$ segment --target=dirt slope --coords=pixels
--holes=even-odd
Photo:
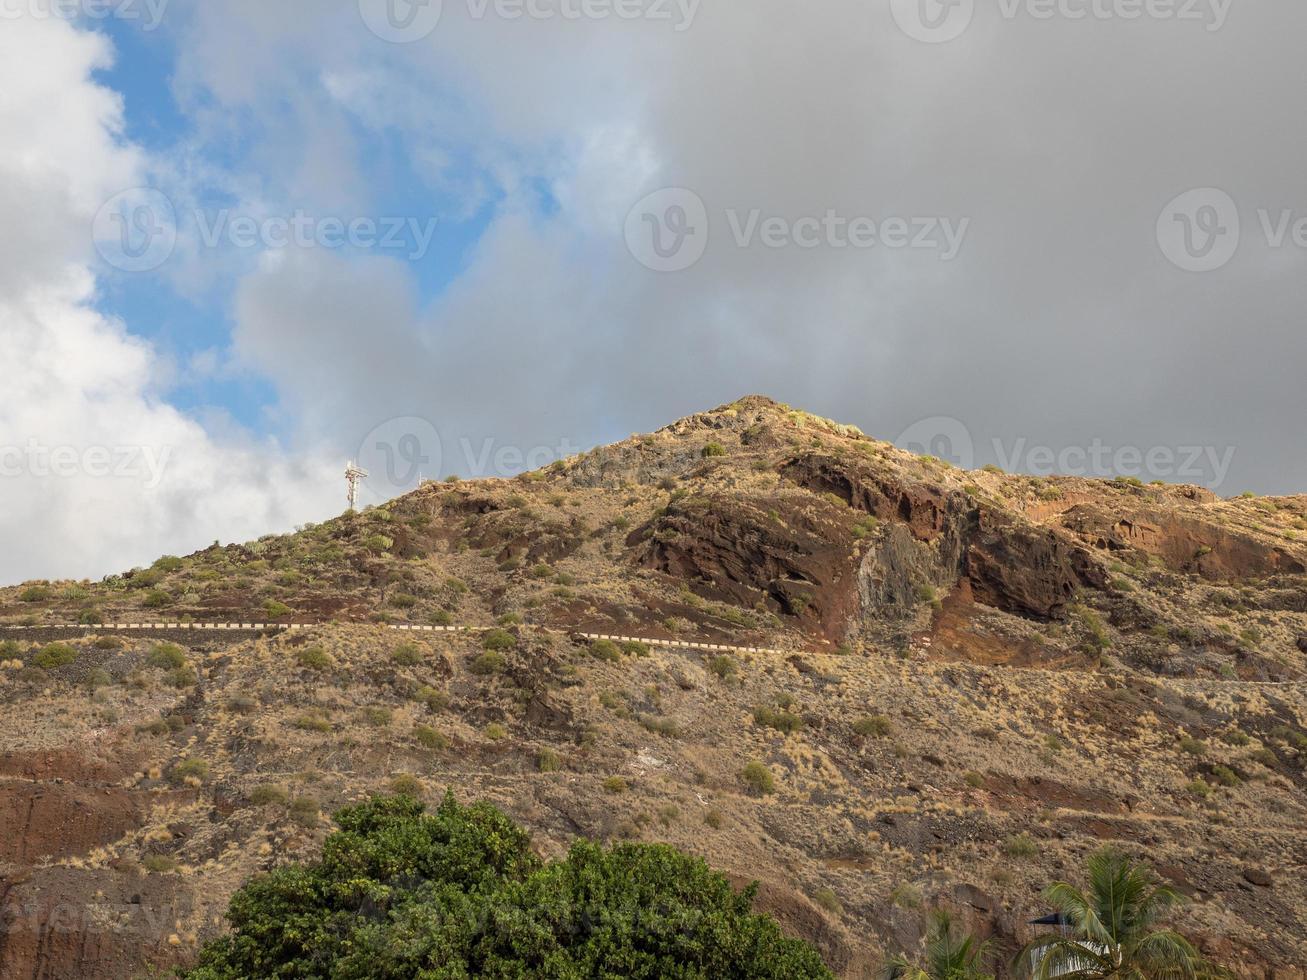
[[[1220,500],[1199,489],[959,471],[762,398],[750,398],[512,481],[428,485],[389,506],[242,546],[216,548],[96,583],[33,583],[0,592],[0,623],[276,621],[319,625],[257,639],[194,633],[185,650],[158,652],[154,638],[71,633],[71,663],[20,633],[0,653],[0,819],[8,832],[0,852],[0,976],[113,977],[182,960],[220,924],[226,897],[253,872],[313,853],[332,808],[403,779],[420,792],[492,799],[533,829],[542,852],[559,853],[575,835],[672,841],[742,879],[761,878],[763,902],[848,976],[866,976],[882,952],[918,941],[925,906],[947,904],[1009,951],[1029,936],[1044,884],[1075,873],[1086,852],[1110,840],[1149,860],[1195,899],[1183,925],[1209,952],[1245,976],[1302,977],[1307,960],[1307,545],[1307,498]],[[775,647],[779,655],[726,658],[688,651],[591,649],[575,630]],[[479,635],[397,635],[385,622],[503,625],[502,649],[486,657]],[[763,794],[740,776],[750,761],[768,768],[776,791]]]

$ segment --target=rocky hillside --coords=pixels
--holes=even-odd
[[[883,951],[914,946],[930,905],[947,905],[1009,952],[1031,935],[1044,885],[1076,874],[1085,855],[1109,840],[1146,859],[1194,899],[1180,924],[1210,955],[1247,977],[1304,977],[1307,941],[1307,497],[1223,500],[1197,488],[963,472],[763,398],[750,398],[511,481],[431,484],[384,507],[242,546],[216,547],[95,583],[31,583],[0,591],[0,623],[40,628],[0,633],[0,814],[9,833],[0,836],[0,976],[119,977],[184,960],[221,922],[226,897],[253,872],[314,853],[332,808],[391,786],[493,801],[533,830],[541,853],[559,854],[575,836],[669,840],[740,878],[762,880],[761,903],[850,977],[868,976]],[[98,624],[216,622],[305,623],[295,632],[114,634]],[[737,655],[582,640],[579,631],[773,648],[777,653]],[[401,623],[471,626],[483,632],[409,635],[386,627]]]

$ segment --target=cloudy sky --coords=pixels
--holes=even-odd
[[[0,580],[101,575],[169,554],[286,529],[342,510],[344,462],[356,456],[372,471],[363,500],[378,502],[425,477],[506,475],[757,391],[965,464],[1201,483],[1225,494],[1305,490],[1307,199],[1301,102],[1307,6],[1228,0],[442,0],[0,0]]]

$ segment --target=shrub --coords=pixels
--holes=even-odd
[[[363,720],[369,725],[373,727],[387,727],[391,724],[393,716],[392,712],[389,708],[372,706],[365,708],[362,713]]]
[[[293,724],[296,729],[319,733],[325,733],[332,730],[331,720],[324,714],[320,712],[312,712],[298,717]]]
[[[171,604],[173,600],[170,594],[163,590],[155,589],[149,591],[142,602],[143,607],[148,608],[160,608],[165,607]]]
[[[559,771],[562,767],[562,760],[558,753],[550,749],[541,749],[537,756],[537,768],[539,772],[546,773]]]
[[[423,659],[421,650],[415,643],[404,643],[395,648],[391,656],[393,661],[400,666],[416,666],[422,663]]]
[[[517,641],[513,634],[503,629],[492,629],[483,636],[482,645],[484,650],[501,652],[515,649]]]
[[[128,579],[126,584],[128,589],[147,589],[157,585],[163,580],[164,574],[158,570],[153,569],[145,571],[137,572]]]
[[[704,814],[704,823],[712,829],[721,829],[724,824],[724,819],[719,810],[711,809]]]
[[[1233,787],[1240,784],[1242,780],[1232,769],[1224,765],[1219,764],[1212,767],[1212,777],[1221,785],[1227,787]]]
[[[423,686],[417,692],[416,699],[430,710],[434,712],[444,711],[449,706],[449,696],[445,691],[429,686]]]
[[[863,716],[852,725],[854,733],[863,737],[886,738],[892,733],[892,725],[889,719],[883,715]]]
[[[19,601],[26,603],[38,603],[47,601],[51,598],[52,593],[49,587],[42,585],[32,585],[22,590],[19,595]]]
[[[751,761],[745,766],[740,775],[743,782],[752,793],[759,795],[768,795],[775,792],[775,780],[769,769],[762,763],[758,761]]]
[[[319,804],[317,800],[308,796],[294,798],[290,806],[290,817],[296,823],[302,826],[311,828],[317,826],[318,822]]]
[[[165,574],[180,571],[184,566],[184,561],[180,557],[172,556],[163,556],[155,561],[152,566],[152,569]]]
[[[1201,799],[1205,799],[1210,795],[1211,791],[1210,785],[1200,779],[1195,779],[1187,785],[1186,790],[1195,797]]]
[[[448,626],[453,624],[453,616],[448,610],[439,610],[429,615],[429,621],[431,625],[440,626]]]
[[[610,776],[603,781],[602,786],[606,793],[617,794],[625,793],[629,787],[627,782],[622,776]]]
[[[415,596],[405,593],[396,593],[389,597],[389,604],[400,609],[410,609],[416,606],[419,600]]]
[[[609,662],[618,662],[620,658],[620,648],[611,640],[602,639],[593,641],[589,648],[590,655],[597,659]]]
[[[431,726],[421,725],[415,727],[413,731],[414,738],[425,748],[436,750],[444,750],[450,746],[449,738]]]
[[[639,720],[642,726],[650,732],[669,738],[678,738],[681,734],[681,729],[675,719],[650,715],[641,715]]]
[[[759,706],[754,709],[753,715],[755,723],[761,726],[771,728],[786,734],[792,734],[798,732],[805,726],[801,717],[789,711],[765,706]]]
[[[306,669],[318,671],[326,670],[333,666],[334,660],[319,644],[296,649],[293,655],[300,666]]]
[[[178,866],[178,862],[174,859],[165,855],[151,854],[145,856],[142,861],[142,865],[151,873],[166,873],[174,871]]]
[[[508,737],[508,731],[502,724],[492,723],[485,727],[484,732],[484,736],[491,741],[501,741]]]
[[[278,619],[290,615],[292,611],[290,607],[279,601],[273,599],[269,599],[264,603],[263,608],[266,615],[272,619]]]
[[[701,451],[701,457],[706,458],[723,457],[727,454],[725,448],[720,444],[716,442],[709,442]]]
[[[168,670],[180,668],[186,665],[186,654],[182,647],[173,643],[160,643],[153,648],[147,657],[146,664],[151,667]]]
[[[985,781],[984,777],[980,772],[970,771],[964,775],[964,780],[969,787],[977,789],[983,787]]]
[[[1178,746],[1179,750],[1187,754],[1198,756],[1205,755],[1207,750],[1206,744],[1200,740],[1185,736],[1179,739]]]
[[[667,846],[627,843],[608,849],[580,840],[565,859],[546,865],[532,853],[528,834],[488,803],[462,807],[450,797],[430,814],[417,800],[402,796],[376,799],[335,814],[340,830],[329,838],[318,863],[282,867],[249,881],[231,900],[228,916],[233,931],[206,944],[185,980],[219,980],[255,976],[407,977],[439,973],[446,976],[558,977],[732,977],[741,980],[832,980],[833,976],[808,944],[785,937],[773,919],[752,912],[756,888],[739,892],[701,860]],[[378,895],[385,895],[385,913],[374,915]],[[504,924],[506,928],[478,928],[474,923]],[[634,915],[633,910],[657,910],[657,915]]]
[[[198,680],[195,672],[189,665],[168,671],[165,677],[165,682],[170,686],[179,689],[183,689],[194,686]]]
[[[204,759],[197,757],[192,757],[183,760],[174,765],[170,774],[171,778],[177,782],[183,782],[189,779],[203,781],[207,778],[209,771],[209,765]]]
[[[738,669],[736,662],[730,657],[725,655],[719,655],[714,657],[709,661],[708,668],[711,673],[723,680],[727,679],[735,674]]]
[[[824,887],[817,890],[812,896],[815,903],[820,907],[831,914],[838,915],[842,914],[843,908],[839,900],[834,891],[829,888]]]
[[[639,657],[646,657],[650,655],[651,651],[649,646],[639,641],[628,641],[623,643],[621,648],[622,652],[628,655]]]
[[[425,788],[423,784],[416,776],[406,773],[400,773],[393,778],[390,784],[391,792],[415,798],[421,797]]]
[[[98,625],[103,623],[104,619],[102,611],[95,607],[84,609],[79,615],[78,620],[79,625]]]
[[[486,650],[472,660],[469,669],[478,676],[492,676],[502,674],[506,668],[506,660],[502,653],[495,650]]]
[[[93,690],[110,685],[112,682],[112,678],[109,673],[101,668],[95,668],[87,677],[85,683],[87,687]]]
[[[516,612],[509,612],[499,616],[496,620],[497,624],[501,626],[507,626],[520,625],[523,621],[522,616]]]
[[[1002,849],[1004,854],[1010,858],[1023,859],[1030,859],[1036,857],[1040,852],[1040,845],[1028,834],[1024,832],[1009,837],[1003,842]]]
[[[249,799],[251,804],[256,806],[277,805],[285,805],[289,798],[287,791],[283,787],[272,784],[265,784],[256,787],[250,792]]]
[[[79,654],[73,647],[63,643],[53,643],[44,647],[35,657],[33,663],[36,667],[48,670],[70,665],[78,659]]]

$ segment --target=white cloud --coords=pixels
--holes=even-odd
[[[286,460],[275,444],[228,432],[220,441],[162,400],[157,387],[162,365],[150,346],[95,310],[95,283],[90,268],[92,219],[102,202],[123,188],[144,182],[146,158],[122,139],[121,102],[113,93],[91,81],[91,71],[108,63],[110,52],[103,39],[60,20],[7,19],[0,33],[0,253],[0,361],[6,371],[0,391],[0,579],[100,575],[223,539],[241,539],[340,510],[334,460],[315,455]]]

